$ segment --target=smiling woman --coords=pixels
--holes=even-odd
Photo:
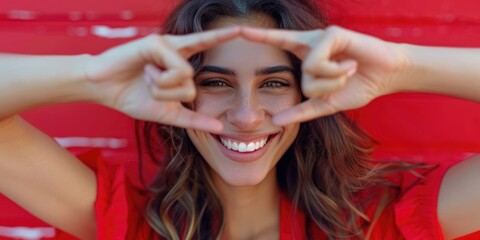
[[[220,120],[225,128],[221,133],[206,132],[196,129],[185,129],[170,127],[157,127],[152,123],[146,123],[144,132],[151,133],[150,129],[161,129],[156,133],[164,138],[171,151],[153,184],[155,192],[148,209],[150,225],[172,239],[184,230],[202,239],[217,235],[224,239],[273,239],[293,237],[322,239],[326,235],[337,238],[378,236],[380,240],[402,236],[398,231],[419,226],[395,226],[393,217],[378,221],[384,211],[388,216],[397,202],[392,201],[403,193],[399,177],[392,182],[387,179],[409,169],[429,171],[436,166],[400,163],[379,164],[368,157],[373,145],[370,138],[341,113],[301,123],[297,121],[290,124],[278,125],[274,119],[295,109],[300,102],[310,103],[302,93],[320,92],[329,88],[314,82],[306,89],[304,82],[312,79],[310,70],[304,74],[302,84],[301,58],[308,62],[309,48],[303,40],[312,40],[318,32],[304,33],[309,35],[302,38],[288,37],[292,32],[277,32],[265,38],[247,27],[244,37],[255,42],[238,39],[214,47],[190,59],[196,71],[194,81],[197,87],[197,98],[188,104],[189,108]],[[297,1],[290,4],[283,1],[191,1],[179,6],[167,21],[165,32],[180,34],[239,25],[261,28],[273,28],[307,30],[318,29],[325,25],[324,19],[314,6],[306,1]],[[336,73],[341,81],[355,73],[355,64],[340,57],[340,68],[330,70],[333,78]],[[303,213],[287,221],[284,217],[294,213],[282,208],[287,202]],[[146,144],[151,156],[156,156],[153,150],[159,143],[148,139],[156,139],[147,135]],[[316,77],[329,73],[329,68],[315,65]],[[179,216],[188,216],[187,229],[184,222],[174,225]],[[385,66],[390,59],[379,57],[378,66]],[[305,117],[312,113],[305,111],[290,118]],[[379,232],[385,227],[393,229],[386,235]],[[436,232],[435,228],[425,227],[421,232]],[[369,198],[357,198],[368,192]],[[433,216],[421,221],[433,221]],[[326,84],[338,82],[330,79]],[[415,176],[408,176],[413,182]]]
[[[0,56],[0,102],[11,103],[0,108],[0,191],[47,222],[82,239],[334,239],[431,239],[480,237],[479,191],[480,161],[475,157],[453,166],[454,162],[429,165],[422,163],[378,162],[369,157],[374,142],[341,111],[362,107],[376,97],[395,92],[410,91],[437,93],[478,101],[480,50],[432,48],[391,43],[337,27],[326,27],[325,18],[310,1],[265,0],[185,0],[180,3],[167,20],[162,34],[149,36],[108,50],[98,56]],[[127,180],[124,166],[108,166],[97,153],[81,155],[84,165],[46,136],[14,114],[36,106],[76,101],[94,102],[117,110],[139,119],[137,133],[141,159],[158,161],[158,172],[144,189]],[[465,192],[456,195],[459,185]],[[162,148],[169,150],[162,156]]]
[[[236,39],[209,49],[201,55],[192,57],[191,61],[196,69],[197,98],[189,105],[194,110],[222,121],[224,128],[220,135],[193,129],[171,129],[161,134],[172,150],[172,160],[166,163],[154,184],[158,190],[149,207],[150,224],[172,238],[182,230],[180,225],[174,230],[166,227],[169,222],[173,227],[177,216],[189,216],[188,232],[196,232],[202,238],[219,235],[226,239],[237,238],[277,239],[279,235],[279,198],[285,193],[300,209],[310,209],[312,216],[328,216],[328,226],[339,236],[348,236],[349,231],[361,232],[353,225],[346,227],[337,208],[346,208],[347,218],[357,218],[354,205],[346,197],[355,191],[351,188],[368,183],[370,179],[361,183],[360,179],[369,174],[376,177],[375,168],[367,165],[368,139],[340,114],[304,124],[302,134],[296,138],[300,130],[300,122],[280,127],[272,122],[273,116],[301,102],[300,80],[301,76],[300,61],[297,57],[277,47]],[[281,1],[245,1],[239,2],[221,1],[188,2],[177,9],[167,21],[165,31],[180,34],[239,25],[262,27],[308,30],[320,28],[325,24],[310,5],[298,2],[291,4]],[[296,177],[304,174],[329,176],[330,186],[315,183],[315,178],[302,180]],[[249,146],[254,149],[255,142],[266,144],[262,148],[254,151],[246,151]],[[326,145],[347,147],[337,150],[316,147]],[[225,223],[211,227],[200,227],[217,221]],[[158,212],[172,212],[175,208],[176,215],[157,215]],[[313,217],[312,221],[325,226],[322,219]],[[276,165],[283,158],[284,169],[277,169]],[[356,171],[347,172],[348,164],[355,166]],[[153,149],[158,143],[147,144],[147,149]],[[189,199],[195,199],[196,204],[186,204]],[[335,170],[328,162],[337,162]],[[165,185],[165,179],[169,179],[172,185]],[[309,148],[299,148],[300,143]],[[171,202],[176,204],[166,205],[161,203]],[[285,169],[298,169],[291,172]],[[334,201],[335,205],[325,204]],[[155,128],[147,124],[146,128]],[[285,155],[288,149],[291,154]],[[366,146],[361,146],[359,140]],[[281,183],[286,179],[288,183]]]

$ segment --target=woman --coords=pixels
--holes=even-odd
[[[459,237],[480,230],[478,208],[479,192],[474,183],[479,180],[480,161],[477,156],[452,167],[448,165],[434,166],[374,163],[369,157],[370,141],[352,122],[337,112],[363,106],[376,97],[397,91],[416,91],[440,93],[478,101],[480,71],[475,66],[480,59],[478,50],[438,49],[394,44],[336,27],[315,30],[326,26],[312,4],[305,1],[183,1],[164,25],[165,32],[175,35],[150,36],[110,50],[98,56],[40,57],[4,56],[2,60],[0,101],[12,103],[0,109],[0,174],[3,178],[0,187],[3,193],[49,223],[83,239],[100,238],[122,238],[137,239],[146,232],[148,238],[185,239],[298,239],[310,238],[431,239]],[[145,123],[145,143],[151,157],[156,159],[155,134],[162,134],[170,151],[151,186],[145,213],[149,226],[131,224],[136,214],[143,218],[143,213],[129,210],[126,216],[105,205],[105,201],[123,210],[129,204],[123,192],[127,188],[119,170],[113,176],[100,164],[97,175],[38,131],[13,115],[25,109],[41,105],[72,101],[91,101],[119,110],[139,119],[162,123],[160,127],[152,123]],[[111,219],[117,222],[119,217],[129,218],[129,229],[113,229],[116,233],[104,232]],[[404,212],[416,200],[422,214]],[[409,174],[405,169],[413,169],[426,175],[424,180]],[[458,186],[470,191],[461,196],[455,192]],[[44,68],[45,60],[56,69]]]

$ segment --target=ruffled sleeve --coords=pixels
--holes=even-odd
[[[437,205],[439,192],[441,183],[445,174],[449,168],[459,161],[451,160],[453,161],[444,161],[426,170],[420,172],[423,177],[419,177],[416,173],[406,171],[401,176],[400,183],[403,193],[401,197],[394,207],[396,225],[406,240],[444,239],[441,227],[438,220],[437,211]],[[480,239],[480,231],[456,239],[458,240]]]
[[[93,151],[80,157],[88,166],[89,164],[84,160],[89,160],[95,164],[89,166],[96,172],[97,178],[97,197],[95,205],[97,226],[97,239],[125,239],[128,226],[127,222],[128,216],[128,205],[126,195],[126,183],[125,166],[117,164],[109,164],[102,158],[99,151]]]
[[[90,168],[95,171],[97,178],[97,197],[94,208],[95,207],[97,231],[97,239],[108,240],[113,240],[126,239],[127,227],[128,206],[127,202],[126,193],[125,168],[124,165],[107,163],[102,157],[100,150],[90,150],[90,151],[77,155],[77,158]],[[55,239],[66,240],[78,239],[59,230],[58,231]]]
[[[97,224],[97,239],[113,239],[126,239],[127,227],[128,205],[126,195],[126,189],[125,166],[123,165],[109,163],[103,159],[100,150],[91,150],[76,156],[86,165],[94,171],[97,177],[97,198],[95,202],[95,212]]]

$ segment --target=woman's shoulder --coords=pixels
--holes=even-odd
[[[451,167],[446,173],[441,185],[438,195],[438,217],[439,221],[442,226],[444,235],[448,238],[455,238],[477,230],[479,234],[475,236],[480,239],[480,184],[480,155],[476,155],[465,160]]]
[[[76,154],[77,158],[83,162],[87,166],[95,172],[97,180],[97,195],[95,203],[95,212],[97,224],[97,239],[125,239],[128,227],[127,221],[129,209],[127,198],[126,166],[121,162],[116,162],[108,161],[104,158],[100,149],[91,149],[86,151]]]
[[[132,181],[132,176],[131,172],[135,170],[125,161],[112,161],[104,158],[100,149],[92,149],[75,155],[82,161],[82,162],[96,173],[97,181],[97,196],[95,204],[95,211],[97,224],[97,239],[130,239],[128,236],[136,236],[132,239],[143,239],[138,236],[147,233],[147,225],[143,216],[143,207],[148,199],[140,187]],[[58,239],[71,239],[60,233]]]
[[[441,228],[438,222],[437,209],[438,195],[443,178],[448,169],[453,165],[457,163],[457,160],[448,159],[440,161],[425,163],[416,168],[400,172],[391,176],[391,180],[399,187],[400,193],[393,203],[392,208],[395,218],[395,222],[398,228],[406,239],[443,239]]]
[[[455,168],[464,162],[460,156],[440,156],[434,161],[424,161],[424,164],[415,164],[417,167],[407,170],[391,173],[385,177],[389,183],[390,193],[396,195],[387,207],[381,217],[377,222],[378,228],[392,228],[392,226],[385,226],[394,224],[396,229],[407,239],[444,239],[444,225],[440,224],[442,217],[441,212],[442,194],[440,193],[445,186],[446,176]],[[369,215],[373,216],[375,211],[378,207],[378,202],[374,202],[369,208],[370,213]],[[480,237],[480,232],[472,234],[477,237]],[[456,185],[457,188],[463,188],[463,185]],[[469,239],[465,236],[457,239]],[[382,188],[375,187],[377,191]],[[465,234],[457,235],[458,237]]]

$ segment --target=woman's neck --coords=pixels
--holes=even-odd
[[[280,191],[276,179],[275,170],[272,170],[261,183],[253,186],[239,187],[229,185],[220,179],[215,179],[214,181],[221,198],[224,210],[224,226],[221,233],[221,239],[279,239]]]

